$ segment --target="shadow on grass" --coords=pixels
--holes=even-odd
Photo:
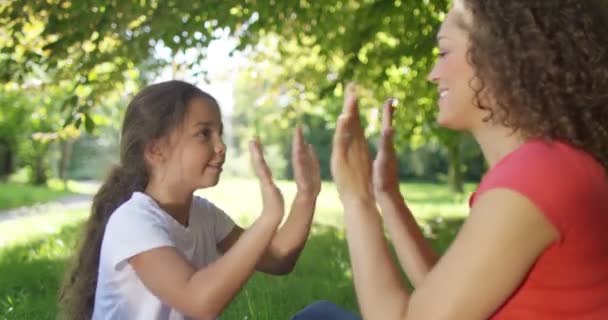
[[[349,257],[343,232],[336,228],[320,225],[314,225],[311,235],[299,259],[295,269],[291,274],[284,276],[273,276],[257,273],[246,285],[223,315],[224,319],[258,319],[265,320],[288,319],[305,306],[316,300],[329,300],[351,310],[356,310],[356,302],[350,269]]]
[[[35,186],[26,184],[12,183],[0,183],[0,210],[3,211],[20,207],[33,205],[61,199],[63,197],[76,195],[75,193],[70,191],[50,188],[46,186]]]
[[[287,319],[310,303],[319,300],[329,300],[345,308],[357,312],[357,306],[346,240],[343,229],[321,225],[314,225],[311,235],[294,271],[288,276],[276,277],[260,274],[256,274],[249,282],[224,314],[225,319],[259,319],[263,320],[278,319]],[[424,233],[437,251],[443,253],[447,248],[463,223],[463,219],[438,219],[421,220]],[[393,249],[393,258],[397,261]]]
[[[223,319],[274,320],[287,319],[310,303],[319,300],[329,300],[347,309],[357,311],[357,307],[345,235],[343,229],[322,225],[314,225],[311,235],[294,271],[286,276],[271,276],[258,273],[253,276],[222,316]],[[0,250],[0,319],[56,319],[58,310],[57,294],[64,271],[65,259],[70,255],[81,225],[70,225],[65,227],[57,234],[32,241],[26,244]],[[435,248],[441,252],[447,248],[462,224],[462,220],[433,219],[421,222],[423,229]]]
[[[446,218],[436,217],[434,218],[424,219],[420,221],[420,225],[426,238],[431,242],[433,248],[439,253],[443,254],[447,249],[455,237],[464,222],[464,218]]]
[[[79,225],[69,225],[61,229],[59,233],[44,238],[40,238],[23,244],[0,249],[0,319],[55,319],[58,311],[57,294],[63,274],[66,258],[69,254],[79,229]]]

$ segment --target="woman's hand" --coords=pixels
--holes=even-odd
[[[393,143],[393,135],[394,131],[392,125],[392,121],[395,99],[388,99],[383,106],[383,112],[382,131],[379,143],[378,144],[378,152],[375,160],[373,164],[373,185],[376,196],[387,193],[399,192],[399,182],[398,163],[395,149]]]
[[[360,119],[356,90],[354,84],[349,84],[346,88],[343,112],[339,117],[334,135],[333,142],[331,160],[331,171],[339,194],[343,204],[353,201],[373,201],[372,181],[371,172],[371,163],[369,154],[367,141],[366,141]]]

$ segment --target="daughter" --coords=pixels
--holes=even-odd
[[[215,99],[191,84],[179,81],[170,81],[149,86],[136,95],[127,109],[121,133],[120,164],[111,173],[94,198],[91,215],[87,223],[83,242],[72,269],[62,289],[61,299],[64,315],[67,319],[216,319],[256,269],[271,274],[286,274],[292,270],[309,233],[317,196],[321,186],[318,160],[311,146],[304,142],[301,130],[296,130],[293,142],[293,163],[297,192],[289,217],[281,229],[277,230],[284,214],[284,199],[272,179],[258,140],[250,143],[254,169],[259,180],[263,204],[262,213],[248,230],[241,229],[220,209],[206,199],[193,196],[195,190],[214,186],[218,183],[225,157],[226,148],[222,140],[222,124],[219,106]]]

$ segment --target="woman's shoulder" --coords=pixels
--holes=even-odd
[[[608,193],[608,176],[604,167],[588,153],[563,142],[534,140],[527,142],[506,156],[487,172],[470,201],[471,205],[481,193],[494,188],[505,188],[517,191],[536,200],[545,199],[553,203],[575,199],[579,193],[588,191],[601,192],[604,188]]]
[[[524,197],[535,205],[563,234],[572,219],[582,219],[583,215],[579,214],[581,203],[591,206],[588,214],[595,214],[595,207],[601,206],[608,193],[608,177],[603,166],[589,154],[566,143],[560,142],[532,141],[526,143],[505,157],[488,172],[471,198],[469,203],[472,207],[476,201],[484,192],[497,188],[511,190]]]
[[[595,158],[588,153],[567,143],[559,141],[553,141],[533,140],[527,142],[505,157],[487,173],[482,183],[491,183],[496,180],[514,180],[512,179],[539,180],[545,182],[555,181],[555,182],[567,180],[571,183],[580,182],[584,182],[594,178],[606,176],[606,170]]]

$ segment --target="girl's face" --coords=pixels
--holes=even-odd
[[[456,130],[471,131],[482,123],[484,112],[475,106],[474,102],[475,92],[473,88],[479,87],[479,82],[475,75],[475,70],[466,57],[469,47],[468,33],[458,24],[460,19],[467,19],[468,13],[460,1],[455,1],[454,5],[448,13],[437,36],[440,55],[427,79],[437,85],[439,94],[439,112],[437,120],[439,125]]]
[[[219,179],[225,159],[226,147],[222,139],[223,127],[220,111],[215,104],[202,98],[195,98],[189,103],[182,127],[177,128],[169,137],[168,143],[162,152],[164,156],[163,161],[153,169],[160,177],[161,181],[166,182],[166,187],[183,189],[189,192],[216,185]]]

